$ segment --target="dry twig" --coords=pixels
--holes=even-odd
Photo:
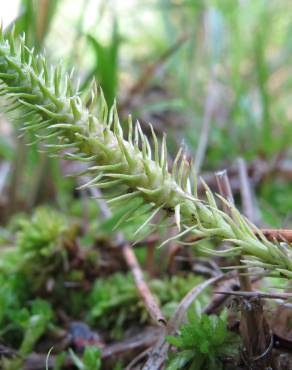
[[[128,241],[126,240],[121,232],[118,232],[116,238],[117,244],[120,246],[123,256],[127,264],[133,275],[136,286],[139,293],[144,302],[146,309],[153,320],[160,325],[165,326],[166,324],[166,320],[148,286],[144,279],[143,275],[142,270],[136,257]],[[101,206],[101,209],[105,217],[107,218],[111,217],[111,212],[109,208],[106,203],[100,197],[100,191],[95,188],[90,188],[89,190],[93,196]],[[83,179],[83,181],[88,181],[88,179]]]
[[[253,298],[248,305],[242,302],[241,307],[241,313],[240,330],[244,345],[243,358],[244,362],[253,368],[260,370],[265,369],[270,366],[274,367],[274,363],[272,355],[273,339],[267,322],[264,316],[262,301],[253,297],[252,286],[248,273],[248,269],[242,268],[242,274],[237,275],[239,276],[240,286],[241,290],[245,291],[251,295],[250,297],[246,296],[248,298]],[[252,207],[252,198],[246,172],[246,167],[241,166],[241,193],[243,197],[243,206],[245,215],[248,211],[253,217],[254,211]],[[233,196],[228,178],[227,171],[220,171],[216,176],[220,194],[232,204],[234,203]],[[240,256],[237,260],[237,264],[241,265]],[[225,212],[230,212],[224,204]],[[238,294],[242,292],[233,293]]]

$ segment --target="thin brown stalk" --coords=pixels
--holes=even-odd
[[[218,294],[215,291],[211,301],[207,304],[203,310],[203,313],[208,314],[214,314],[218,312],[222,309],[222,307],[226,306],[226,302],[229,298],[228,295]],[[220,288],[225,291],[231,293],[240,290],[240,286],[237,281],[236,276],[237,276],[236,271],[233,271],[233,275],[229,275],[230,277]],[[252,279],[251,283],[254,284],[262,278],[258,276],[257,276]]]
[[[286,229],[268,229],[264,228],[266,229],[261,229],[261,230],[267,239],[272,241],[276,240],[282,242],[280,241],[285,241],[289,243],[292,243],[292,230]]]
[[[256,209],[254,205],[254,196],[251,188],[250,183],[248,176],[248,172],[245,160],[243,158],[239,158],[237,162],[238,164],[238,169],[240,188],[241,197],[243,212],[246,217],[251,221],[257,223],[258,216],[256,212]]]
[[[144,302],[146,308],[148,312],[154,321],[163,326],[167,325],[166,324],[166,320],[159,307],[146,282],[145,282],[141,268],[133,251],[129,243],[126,241],[122,246],[122,252],[125,260],[134,277],[135,283],[140,295]]]
[[[132,352],[138,349],[142,350],[143,349],[148,348],[155,343],[158,338],[160,334],[160,328],[156,327],[150,327],[136,335],[133,336],[120,342],[114,343],[109,345],[102,349],[102,359],[109,359],[115,356],[121,357],[121,355],[125,355],[130,352]]]
[[[40,0],[39,3],[39,9],[37,19],[36,30],[36,34],[39,44],[40,45],[41,45],[45,36],[47,23],[48,23],[48,16],[50,5],[50,0]]]
[[[144,279],[142,270],[140,265],[128,241],[126,240],[120,231],[117,235],[116,240],[117,244],[121,247],[123,257],[132,274],[138,291],[140,296],[141,297],[150,316],[154,321],[156,323],[163,326],[166,326],[166,320],[163,314],[158,305],[156,300]],[[94,187],[89,189],[93,196],[101,206],[101,209],[105,217],[107,218],[111,216],[111,212],[109,208],[106,203],[100,197],[100,191]],[[83,179],[83,180],[88,181],[88,179]]]
[[[240,291],[225,291],[219,290],[221,291],[215,291],[216,294],[231,295],[244,297],[248,298],[252,298],[277,299],[281,299],[285,300],[290,299],[292,298],[292,293],[266,293],[254,291],[250,292]]]
[[[242,300],[240,307],[241,309],[241,313],[240,330],[244,346],[242,357],[245,363],[250,367],[254,369],[263,370],[267,368],[267,367],[276,368],[274,362],[272,354],[273,340],[269,327],[264,315],[263,306],[261,300],[257,295],[253,296],[251,280],[248,275],[248,269],[243,268],[238,276],[239,278],[241,291],[243,291],[250,294],[250,296],[245,296],[245,300]],[[227,199],[232,204],[234,203],[233,196],[226,169],[216,174],[216,178],[220,194]],[[253,215],[251,195],[247,181],[247,177],[246,173],[243,173],[244,180],[241,184],[241,188],[247,186],[247,188],[241,190],[241,194],[244,194],[244,200],[243,204],[244,208],[244,212],[251,212]],[[225,212],[231,214],[230,210],[225,205]],[[236,263],[241,266],[240,256],[238,257]]]

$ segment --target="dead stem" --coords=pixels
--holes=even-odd
[[[262,302],[257,292],[252,292],[252,284],[249,276],[244,275],[248,273],[248,269],[244,267],[238,275],[240,283],[240,289],[246,294],[240,305],[241,312],[240,331],[244,346],[242,354],[242,358],[246,365],[253,369],[263,370],[269,367],[276,369],[272,354],[273,342],[273,338],[267,320],[265,319]],[[241,164],[240,173],[240,186],[244,211],[245,215],[248,211],[253,216],[254,214],[252,198],[245,165]],[[216,174],[216,178],[220,194],[228,200],[230,204],[234,204],[233,196],[226,169]],[[225,212],[231,214],[227,206],[223,204]],[[239,266],[241,263],[241,257],[238,257],[236,262]],[[233,294],[240,294],[241,291]]]
[[[124,259],[132,274],[138,291],[145,305],[145,307],[152,319],[159,325],[166,326],[166,320],[158,305],[156,300],[144,279],[142,270],[140,265],[128,241],[126,240],[121,232],[119,232],[116,239],[117,243],[121,248]],[[111,212],[105,201],[100,198],[100,191],[95,188],[88,189],[99,204],[103,214],[107,218],[111,216]],[[84,178],[80,181],[87,181],[89,180]]]
[[[266,293],[254,291],[250,292],[240,291],[224,291],[220,290],[222,291],[215,291],[214,293],[218,294],[229,295],[239,296],[243,297],[252,298],[271,299],[280,299],[284,300],[291,299],[292,297],[292,293]]]
[[[122,249],[122,253],[127,264],[133,275],[135,282],[136,286],[148,312],[154,321],[163,326],[166,326],[166,320],[159,307],[155,299],[150,290],[143,277],[143,273],[135,255],[129,243],[126,241],[121,245]]]
[[[254,195],[251,188],[250,181],[249,181],[247,168],[245,160],[242,158],[238,158],[237,162],[238,166],[238,171],[240,190],[242,206],[244,215],[251,221],[257,223],[259,216],[254,205],[255,203]]]

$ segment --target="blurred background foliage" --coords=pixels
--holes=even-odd
[[[193,159],[198,173],[231,166],[239,155],[247,160],[258,187],[259,205],[264,218],[269,223],[287,223],[290,219],[288,203],[278,198],[289,198],[291,187],[286,180],[291,180],[291,150],[290,145],[292,137],[290,100],[291,94],[291,42],[292,22],[290,17],[292,5],[289,1],[177,0],[128,1],[78,0],[73,2],[66,0],[21,0],[3,4],[5,25],[9,30],[10,22],[15,20],[17,33],[26,32],[28,44],[39,50],[44,50],[51,63],[62,63],[65,69],[74,67],[80,77],[80,85],[82,89],[88,85],[94,76],[103,88],[108,103],[112,104],[116,97],[122,117],[125,121],[129,112],[141,121],[147,131],[147,122],[152,122],[158,132],[167,132],[172,157],[181,144]],[[3,167],[10,179],[9,213],[22,202],[28,210],[54,193],[55,200],[66,209],[67,189],[75,183],[63,179],[58,165],[37,152],[37,146],[26,147],[23,139],[16,139],[12,126],[2,123],[1,128],[0,153],[3,160],[9,161],[11,168]],[[281,176],[270,176],[276,171]]]
[[[126,130],[128,113],[141,121],[144,131],[150,131],[146,123],[151,122],[159,135],[167,132],[171,162],[180,145],[194,162],[197,173],[203,176],[213,190],[217,190],[214,184],[213,171],[228,168],[235,196],[239,191],[237,158],[244,157],[255,194],[259,224],[280,227],[291,226],[292,210],[292,111],[290,102],[292,97],[292,2],[288,0],[48,0],[0,0],[1,14],[5,27],[9,30],[14,22],[18,33],[26,32],[28,45],[46,54],[50,63],[62,65],[65,70],[74,67],[76,81],[83,90],[95,78],[102,87],[108,104],[113,104],[116,98],[119,111]],[[105,262],[114,263],[102,248],[120,218],[134,206],[128,205],[105,222],[102,217],[102,209],[83,192],[75,190],[78,182],[67,175],[75,171],[74,164],[49,158],[36,143],[27,145],[32,140],[18,136],[20,131],[4,118],[0,117],[0,234],[1,253],[0,274],[0,308],[1,336],[26,355],[49,327],[53,330],[56,320],[50,306],[59,307],[66,291],[68,299],[65,309],[68,315],[98,325],[114,338],[119,338],[130,321],[146,322],[146,314],[138,297],[131,276],[121,273],[126,267],[118,261],[111,269],[111,278]],[[201,279],[184,274],[152,280],[150,285],[168,317],[185,293]],[[164,250],[156,251],[154,259],[161,270],[149,266],[146,248],[139,248],[135,254],[151,276],[161,276],[166,271]],[[122,228],[129,240],[141,222],[134,216],[131,223]],[[29,329],[32,318],[38,327],[32,337]],[[109,321],[100,325],[103,314],[108,314]],[[39,208],[43,203],[57,209]],[[95,276],[103,276],[93,285]],[[73,289],[68,292],[67,282]],[[50,277],[53,273],[54,285]]]

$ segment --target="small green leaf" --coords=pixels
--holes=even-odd
[[[172,359],[168,365],[167,364],[166,370],[180,370],[186,365],[190,362],[193,357],[193,351],[189,350],[186,350],[181,352]]]

